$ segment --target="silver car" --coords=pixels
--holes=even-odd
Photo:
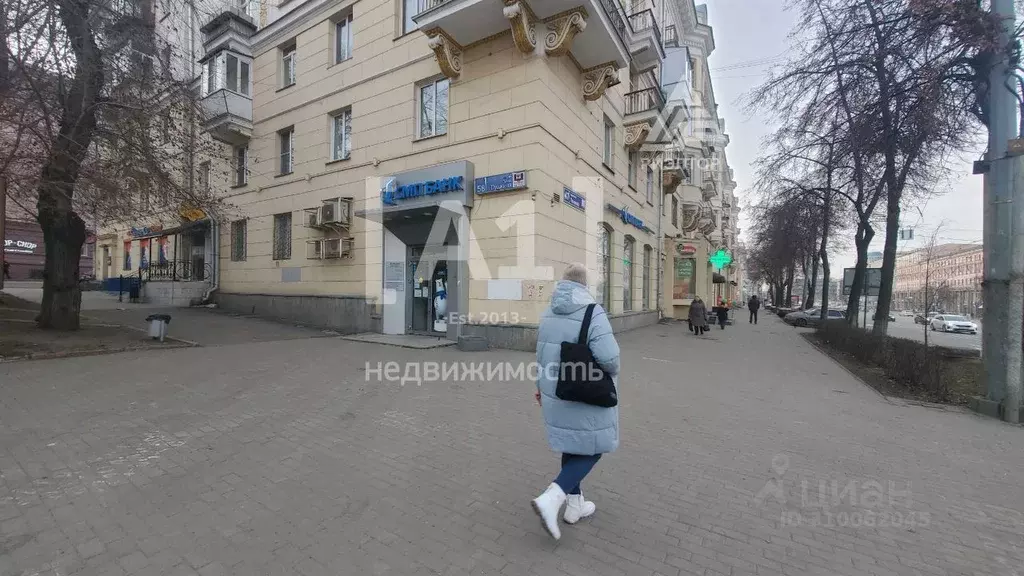
[[[789,313],[784,317],[784,321],[789,324],[801,327],[816,326],[820,323],[820,309],[816,309],[801,310]],[[832,321],[845,319],[845,313],[840,310],[833,310],[829,309],[827,316],[827,320]]]
[[[930,327],[932,331],[950,332],[976,334],[978,333],[978,326],[963,316],[955,315],[937,315],[931,320]]]

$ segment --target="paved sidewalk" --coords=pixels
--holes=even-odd
[[[743,322],[698,338],[676,323],[623,334],[622,446],[601,461],[584,489],[599,507],[595,518],[566,528],[557,546],[543,533],[528,503],[556,473],[557,458],[548,451],[530,382],[487,380],[424,382],[422,386],[366,380],[365,368],[381,362],[530,362],[531,355],[504,351],[469,354],[452,349],[414,350],[322,338],[0,365],[0,574],[191,575],[598,575],[1008,575],[1024,573],[1024,430],[967,413],[906,405],[879,396],[809,345],[792,329],[766,314],[755,328]]]

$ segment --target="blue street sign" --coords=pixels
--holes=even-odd
[[[518,171],[501,174],[477,178],[475,180],[475,190],[476,194],[484,194],[521,189],[527,188],[525,171]]]
[[[577,209],[585,211],[586,201],[585,197],[570,189],[567,187],[563,187],[563,202]]]

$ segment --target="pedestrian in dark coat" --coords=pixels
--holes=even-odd
[[[727,322],[728,316],[728,310],[729,310],[727,302],[723,299],[722,299],[719,304],[714,310],[716,314],[719,325],[724,330]]]
[[[747,305],[749,312],[749,323],[757,324],[758,316],[758,311],[761,305],[761,303],[757,295],[752,295],[748,301]]]
[[[708,327],[707,322],[707,309],[705,303],[697,296],[691,303],[689,311],[689,320],[695,335],[699,335],[706,331]]]

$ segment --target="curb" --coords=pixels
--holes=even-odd
[[[126,346],[117,348],[99,350],[52,352],[36,353],[20,356],[0,357],[0,364],[17,362],[22,361],[43,360],[105,355],[127,352],[131,352],[166,349],[176,349],[196,347],[197,345],[183,341],[179,344],[169,344],[160,348]]]

